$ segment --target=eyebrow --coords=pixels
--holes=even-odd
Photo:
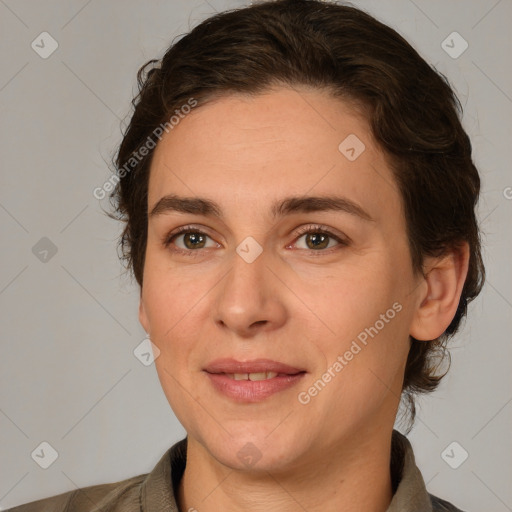
[[[274,203],[271,207],[271,214],[273,218],[281,217],[295,213],[305,213],[331,211],[341,211],[358,217],[366,221],[374,221],[374,219],[358,204],[344,197],[328,195],[330,196],[294,196],[285,198]],[[217,203],[209,199],[198,197],[183,197],[171,194],[163,197],[159,200],[151,210],[149,214],[150,218],[159,215],[170,212],[176,212],[215,217],[222,219],[223,217],[221,208]]]

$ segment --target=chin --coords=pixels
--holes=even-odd
[[[265,429],[255,432],[253,426],[252,431],[245,425],[239,425],[235,432],[230,428],[230,435],[223,431],[221,435],[212,439],[208,434],[202,437],[202,444],[211,455],[222,464],[234,470],[256,473],[265,473],[285,470],[294,466],[301,453],[305,452],[307,447],[303,446],[304,436],[298,431],[294,437],[290,432],[283,432],[280,437],[270,429]]]

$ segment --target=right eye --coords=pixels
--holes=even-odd
[[[188,226],[185,226],[169,234],[164,241],[164,245],[174,251],[189,255],[193,252],[196,252],[200,249],[219,247],[219,244],[213,241],[209,235],[199,229]],[[208,238],[211,242],[208,246]]]

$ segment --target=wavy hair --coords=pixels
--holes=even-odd
[[[121,253],[142,288],[147,234],[147,196],[152,150],[133,165],[130,172],[119,172],[152,134],[179,108],[193,98],[201,105],[214,98],[235,93],[258,95],[275,85],[304,85],[329,91],[333,96],[354,102],[363,108],[375,139],[388,158],[402,197],[414,272],[421,272],[425,256],[439,256],[467,241],[470,249],[469,269],[456,314],[443,335],[429,342],[412,339],[403,382],[403,392],[413,419],[415,414],[414,395],[435,389],[446,372],[439,373],[440,363],[447,354],[446,343],[457,330],[467,311],[467,305],[482,289],[485,273],[481,252],[480,234],[475,211],[480,189],[480,178],[471,156],[471,143],[461,123],[462,108],[447,79],[426,62],[397,32],[363,11],[351,6],[313,0],[277,0],[260,2],[248,7],[223,12],[207,19],[170,46],[161,60],[151,60],[140,69],[138,75],[139,92],[132,102],[134,110],[115,158],[115,164],[120,180],[111,196],[115,215],[125,223],[120,241]]]

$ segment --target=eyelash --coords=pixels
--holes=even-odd
[[[348,246],[350,242],[349,238],[343,239],[333,233],[327,228],[321,225],[309,225],[299,229],[295,238],[295,242],[301,237],[306,234],[312,233],[317,234],[324,234],[338,242],[339,246]],[[165,236],[163,243],[164,247],[169,248],[169,247],[175,238],[182,234],[190,233],[199,234],[211,238],[207,233],[200,229],[190,225],[181,227],[168,235]],[[199,256],[201,249],[195,250],[187,250],[175,247],[171,251],[191,257]],[[338,246],[324,250],[302,249],[320,256],[320,253],[329,253]]]

